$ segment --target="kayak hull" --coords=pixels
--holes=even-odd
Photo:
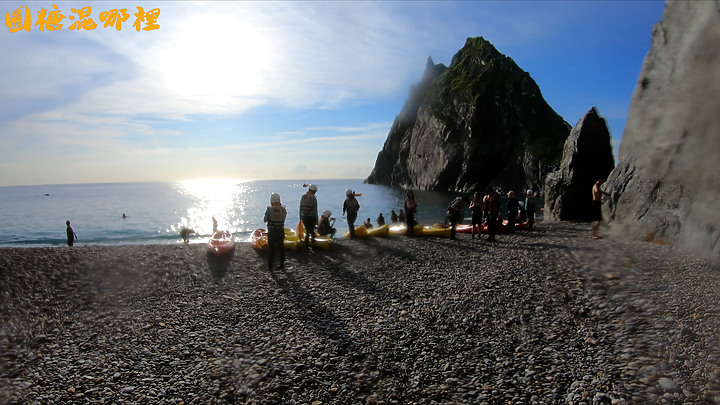
[[[390,226],[386,224],[384,225],[368,229],[363,225],[361,225],[355,228],[355,238],[378,237],[387,237],[390,233]],[[350,234],[349,231],[344,233],[344,237],[349,238]]]
[[[217,256],[221,256],[230,253],[234,250],[234,236],[228,231],[216,231],[211,237],[207,244],[207,248],[208,252],[215,254]]]

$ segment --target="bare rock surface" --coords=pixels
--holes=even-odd
[[[265,259],[242,242],[232,256],[220,261],[206,255],[203,245],[87,247],[0,250],[0,403],[18,404],[121,403],[236,403],[299,404],[572,403],[720,403],[720,271],[703,260],[669,245],[608,239],[592,240],[586,223],[540,223],[535,231],[499,236],[496,244],[459,234],[460,240],[396,237],[362,240],[342,240],[332,251],[289,252],[285,269],[266,270]]]
[[[720,195],[720,113],[720,4],[716,1],[667,1],[662,21],[654,27],[651,49],[646,58],[632,98],[620,151],[619,163],[607,181],[612,197],[605,207],[606,217],[612,219],[613,233],[638,238],[656,238],[670,241],[710,258],[716,263],[720,263],[720,215],[717,206]]]
[[[605,118],[601,117],[596,107],[592,107],[578,122],[573,128],[565,142],[560,166],[557,171],[548,175],[545,185],[545,202],[544,219],[550,220],[591,221],[592,217],[590,190],[598,178],[605,180],[614,167],[614,160],[609,130]]]

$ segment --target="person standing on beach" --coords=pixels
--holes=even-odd
[[[486,193],[487,193],[484,199],[484,209],[486,218],[488,235],[488,241],[496,241],[496,237],[498,221],[498,218],[500,214],[500,208],[501,200],[497,191],[493,187],[488,187]]]
[[[525,208],[527,216],[528,224],[528,230],[532,230],[535,219],[536,203],[536,197],[534,191],[529,188],[526,193]]]
[[[456,197],[451,203],[448,208],[446,213],[448,220],[451,224],[450,239],[452,240],[456,240],[456,224],[462,220],[462,214],[464,205],[470,201],[467,197]]]
[[[414,192],[412,190],[408,190],[406,194],[406,198],[404,203],[404,207],[407,227],[406,231],[408,236],[413,237],[413,228],[416,224],[415,217],[417,210],[417,203],[414,196]],[[401,209],[401,213],[403,212]]]
[[[69,219],[67,222],[66,220],[66,228],[67,242],[68,246],[72,247],[74,244],[74,240],[79,239],[71,226]]]
[[[398,222],[399,220],[398,216],[394,210],[391,210],[391,223],[394,224]]]
[[[317,185],[311,184],[308,187],[308,191],[301,197],[300,206],[300,215],[305,231],[305,246],[308,247],[311,236],[312,238],[312,242],[315,243],[315,227],[319,219],[317,200],[315,196],[318,189]]]
[[[350,238],[353,239],[355,236],[355,224],[360,206],[358,201],[353,190],[347,189],[346,192],[346,198],[343,204],[343,216],[347,214],[347,218]]]
[[[515,198],[515,194],[512,190],[508,192],[507,208],[508,212],[507,216],[508,220],[508,233],[515,233],[515,225],[517,221],[518,214],[519,208],[519,201]]]
[[[475,233],[477,233],[480,239],[480,227],[482,223],[483,210],[482,197],[480,192],[475,192],[471,201],[469,208],[471,212],[471,239],[475,239]]]
[[[285,229],[285,222],[287,214],[286,208],[282,205],[280,195],[276,193],[272,193],[270,199],[270,206],[267,207],[264,217],[264,222],[267,222],[268,234],[268,270],[272,270],[272,266],[276,249],[279,253],[279,269],[284,269],[285,253],[284,249]]]
[[[376,220],[378,226],[382,226],[385,225],[385,219],[382,213],[379,213],[379,215]]]
[[[592,233],[591,237],[594,239],[599,239],[598,232],[599,225],[602,220],[602,199],[603,195],[610,195],[599,187],[604,183],[604,179],[598,178],[592,188]]]

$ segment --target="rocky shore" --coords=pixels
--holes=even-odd
[[[178,404],[241,403],[274,404],[473,404],[720,403],[720,271],[702,260],[668,245],[589,238],[589,224],[542,223],[535,231],[502,236],[493,244],[460,234],[460,240],[395,237],[341,242],[333,251],[289,252],[285,270],[266,271],[264,259],[243,242],[225,261],[207,256],[203,245],[132,246],[18,249],[0,248],[0,403],[18,404],[129,403]]]

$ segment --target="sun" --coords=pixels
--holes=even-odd
[[[176,24],[178,31],[173,33],[169,43],[160,48],[154,56],[164,87],[175,94],[184,97],[252,97],[262,96],[268,81],[266,74],[273,65],[275,58],[272,36],[261,24],[262,18],[253,16],[252,9],[240,9],[232,8],[232,12],[224,8],[220,10],[209,10],[189,15],[180,23]]]

